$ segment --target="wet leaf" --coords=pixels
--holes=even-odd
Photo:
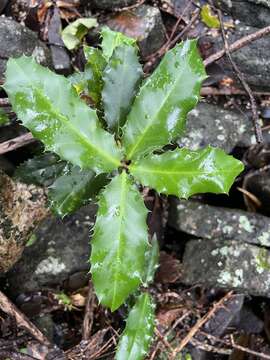
[[[124,134],[123,143],[126,150],[128,159],[136,159],[171,142],[182,133],[185,126],[186,115],[196,104],[199,98],[201,83],[206,76],[203,63],[198,52],[195,40],[189,40],[178,45],[166,54],[158,67],[154,72],[145,82],[141,88],[133,104],[131,111],[128,116],[126,125],[123,130]]]
[[[125,329],[123,333],[120,338],[116,355],[116,360],[140,360],[144,359],[147,354],[151,341],[154,331],[154,306],[150,297],[147,293],[142,293],[138,298],[135,305],[130,312],[128,316]]]
[[[217,16],[212,14],[211,8],[209,4],[205,4],[207,5],[203,5],[201,11],[200,16],[201,14],[201,20],[210,28],[220,28],[220,22]]]
[[[214,193],[228,193],[229,190],[236,176],[243,171],[244,167],[242,163],[231,156],[225,154],[223,150],[215,148],[209,146],[204,149],[193,151],[183,148],[168,152],[161,155],[150,155],[139,162],[135,163],[130,167],[130,171],[144,186],[148,186],[157,190],[158,192],[170,195],[175,195],[182,198],[187,198],[193,194],[209,192]]]
[[[63,175],[56,180],[50,188],[48,194],[51,204],[51,210],[58,215],[63,217],[68,214],[75,211],[93,199],[101,189],[103,187],[109,182],[104,173],[97,176],[92,170],[82,170],[77,166],[66,167]]]
[[[92,77],[88,77],[87,85],[89,94],[95,103],[96,103],[98,106],[101,100],[101,95],[103,87],[103,81],[102,77],[103,71],[106,66],[106,61],[100,49],[95,48],[87,46],[84,46],[84,52],[87,62],[85,68],[85,73],[88,74],[92,73]]]
[[[136,40],[132,38],[128,37],[121,33],[112,30],[108,27],[103,27],[101,32],[102,40],[101,46],[103,51],[103,55],[108,62],[114,51],[118,46],[123,45],[136,46]]]
[[[91,272],[94,285],[99,301],[104,305],[110,307],[112,311],[116,310],[139,285],[142,281],[145,270],[145,253],[149,246],[146,222],[147,211],[139,192],[127,173],[123,172],[120,176],[114,177],[110,183],[101,194],[99,202],[99,208],[93,235],[91,243],[92,247],[91,256]]]
[[[41,186],[50,186],[54,182],[56,178],[62,174],[62,172],[66,165],[65,161],[60,160],[59,156],[53,153],[45,153],[41,155],[36,156],[26,161],[19,166],[16,170],[14,174],[15,178],[27,184],[33,184]]]
[[[97,173],[111,171],[119,166],[121,155],[120,151],[117,147],[112,136],[101,128],[95,111],[87,106],[79,97],[69,80],[62,76],[56,74],[38,64],[31,58],[23,56],[17,59],[9,59],[7,64],[6,79],[4,87],[8,94],[11,103],[14,110],[25,126],[30,129],[34,136],[42,141],[46,146],[47,150],[55,152],[62,158],[84,169],[91,168]]]
[[[141,64],[139,63],[137,53],[138,52],[137,47],[128,45],[121,45],[116,48],[113,53],[105,69],[103,77],[104,83],[104,87],[102,93],[103,104],[105,113],[105,119],[108,125],[109,129],[114,131],[118,134],[121,127],[123,126],[132,103],[138,86],[143,73]]]
[[[83,38],[88,32],[89,29],[97,26],[98,24],[95,18],[80,18],[73,22],[67,26],[65,28],[62,32],[62,39],[67,49],[72,50],[79,46]]]
[[[146,286],[153,282],[156,270],[158,268],[159,256],[159,247],[157,239],[156,234],[154,234],[151,244],[151,248],[147,251],[146,256],[146,270],[144,278],[144,283]]]

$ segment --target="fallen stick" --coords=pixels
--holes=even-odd
[[[6,141],[2,143],[0,143],[0,155],[1,155],[19,148],[36,141],[32,135],[31,133],[27,133],[20,136]]]

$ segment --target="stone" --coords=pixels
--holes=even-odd
[[[270,8],[263,5],[267,5],[263,1],[249,0],[248,1],[244,0],[215,0],[215,4],[225,11],[232,15],[235,20],[240,20],[243,24],[260,28],[264,27],[269,25]],[[256,16],[253,15],[256,14]]]
[[[21,293],[35,291],[61,285],[67,280],[69,276],[77,272],[89,271],[89,254],[90,248],[89,243],[91,226],[93,226],[96,209],[96,205],[88,205],[75,213],[66,217],[62,220],[55,217],[51,217],[45,220],[38,228],[35,233],[35,239],[34,244],[26,248],[21,259],[8,274],[8,279],[12,293],[15,296]]]
[[[3,78],[7,60],[11,57],[18,57],[23,55],[32,56],[36,59],[37,62],[45,66],[51,66],[51,57],[50,52],[46,45],[39,40],[38,39],[37,34],[20,24],[13,20],[1,16],[0,21],[0,78]]]
[[[247,147],[256,142],[252,126],[252,122],[247,119],[244,115],[239,112],[233,110],[229,110],[217,105],[200,102],[189,114],[187,118],[187,124],[185,132],[179,139],[177,142],[180,147],[184,146],[194,150],[210,145],[219,147],[227,152],[231,152],[236,145],[239,146]]]
[[[200,238],[209,239],[218,238],[221,242],[230,239],[240,242],[245,242],[270,247],[270,220],[268,217],[255,213],[250,213],[245,211],[233,209],[212,206],[195,201],[173,199],[170,209],[169,220],[169,225],[178,230]]]
[[[1,0],[0,3],[0,15],[2,13],[6,6],[8,2],[8,0]]]
[[[270,52],[269,37],[265,36],[260,39],[251,42],[237,51],[232,53],[232,58],[239,69],[243,74],[247,83],[254,89],[269,91],[270,89]],[[258,28],[249,26],[245,26],[238,24],[233,32],[228,32],[227,37],[229,45],[230,44],[249,34],[256,32]],[[214,53],[224,48],[222,37],[216,38],[209,36],[201,37],[200,46],[211,48],[211,53]],[[222,57],[217,63],[221,66],[226,76],[234,78],[237,83],[238,81],[230,63],[226,57]]]
[[[245,183],[245,189],[251,193],[256,196],[256,197],[259,201],[261,205],[259,208],[259,211],[262,211],[264,214],[269,216],[270,214],[270,172],[269,170],[267,171],[262,171],[246,176]]]
[[[35,185],[27,185],[13,180],[8,176],[1,172],[0,173],[0,272],[3,273],[9,270],[20,258],[26,243],[35,227],[38,224],[48,215],[48,210],[46,206],[47,199],[43,188],[36,187]]]
[[[92,0],[91,3],[91,7],[98,9],[105,10],[111,10],[123,8],[131,6],[136,4],[138,0]]]
[[[182,281],[187,285],[199,283],[207,286],[230,289],[234,289],[238,291],[256,295],[270,297],[270,252],[265,248],[261,248],[257,246],[246,243],[242,243],[237,240],[222,240],[218,239],[208,240],[198,239],[189,241],[186,246],[183,259],[183,276]]]
[[[158,8],[146,5],[142,5],[137,8],[119,13],[109,19],[106,23],[111,29],[122,32],[126,35],[137,39],[138,43],[141,53],[142,57],[145,58],[159,49],[166,41],[166,33],[164,25],[162,21],[161,14]]]

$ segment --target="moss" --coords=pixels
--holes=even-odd
[[[262,248],[259,252],[256,258],[257,264],[259,267],[265,270],[270,270],[270,263],[268,261],[268,252],[267,250]]]

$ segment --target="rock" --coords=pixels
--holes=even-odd
[[[181,138],[177,141],[180,147],[184,146],[194,150],[209,145],[217,146],[223,149],[227,152],[231,152],[236,145],[247,147],[256,142],[252,126],[252,122],[248,120],[241,113],[231,110],[225,109],[217,105],[202,102],[197,105],[195,109],[190,112],[187,119],[187,127],[185,132]]]
[[[173,199],[169,216],[169,225],[175,228],[176,230],[188,233],[188,234],[206,239],[218,238],[220,241],[224,241],[228,239],[234,239],[235,241],[251,243],[270,247],[270,220],[269,218],[259,214],[254,214],[239,210],[212,206],[201,203],[197,201],[181,200]]]
[[[269,174],[270,176],[270,171],[268,170],[269,171],[257,172],[246,176],[245,181],[245,189],[249,191],[251,193],[256,196],[256,198],[260,201],[261,205],[258,210],[261,211],[265,214],[268,215],[270,214],[270,179]]]
[[[256,27],[261,28],[269,25],[270,11],[269,7],[263,6],[266,5],[263,1],[249,0],[248,1],[244,0],[215,0],[215,4],[220,7],[227,12],[230,13],[235,20],[239,20],[247,25]],[[253,15],[256,14],[256,16]]]
[[[270,89],[270,52],[269,37],[267,36],[250,43],[232,54],[232,58],[244,76],[246,81],[252,88],[269,91]],[[234,32],[230,32],[227,36],[228,42],[230,44],[241,38],[258,30],[258,28],[247,26],[236,25]],[[201,37],[200,46],[211,48],[211,54],[224,48],[222,37],[214,38],[210,36]],[[226,57],[224,57],[217,62],[224,70],[224,74],[238,81],[235,73],[232,69],[231,65]]]
[[[126,35],[137,39],[140,49],[142,57],[145,58],[159,49],[166,41],[166,34],[159,9],[151,6],[146,5],[142,5],[132,10],[122,12],[109,19],[106,24],[113,30],[122,32]]]
[[[187,243],[183,259],[183,282],[189,285],[199,283],[208,286],[233,289],[255,295],[270,297],[270,254],[269,250],[253,245],[239,242],[238,240],[226,241],[217,239],[213,240],[206,240],[201,239],[197,240],[192,240]]]
[[[168,13],[176,17],[183,16],[184,21],[188,21],[190,18],[192,13],[196,7],[193,3],[189,3],[189,1],[187,0],[159,0],[159,5],[162,10],[163,11]]]
[[[26,248],[21,259],[9,273],[8,278],[12,292],[15,296],[18,294],[52,287],[58,285],[62,285],[69,276],[77,272],[89,271],[89,247],[90,229],[94,222],[94,218],[96,211],[96,206],[92,205],[88,205],[72,215],[68,216],[62,220],[61,219],[52,217],[44,221],[35,233],[35,241],[33,245]]]
[[[92,0],[91,3],[91,7],[103,10],[113,10],[118,8],[122,8],[134,5],[137,3],[137,0]]]
[[[51,57],[50,52],[46,45],[39,40],[38,39],[37,34],[23,26],[12,20],[1,16],[0,25],[0,78],[3,78],[5,69],[6,63],[9,57],[18,57],[24,54],[30,56],[34,56],[37,62],[45,66],[51,66]]]
[[[0,272],[5,272],[9,270],[20,257],[23,251],[25,245],[36,225],[48,215],[48,211],[45,206],[46,202],[46,198],[44,190],[33,185],[27,185],[19,182],[15,182],[5,174],[0,173]]]

